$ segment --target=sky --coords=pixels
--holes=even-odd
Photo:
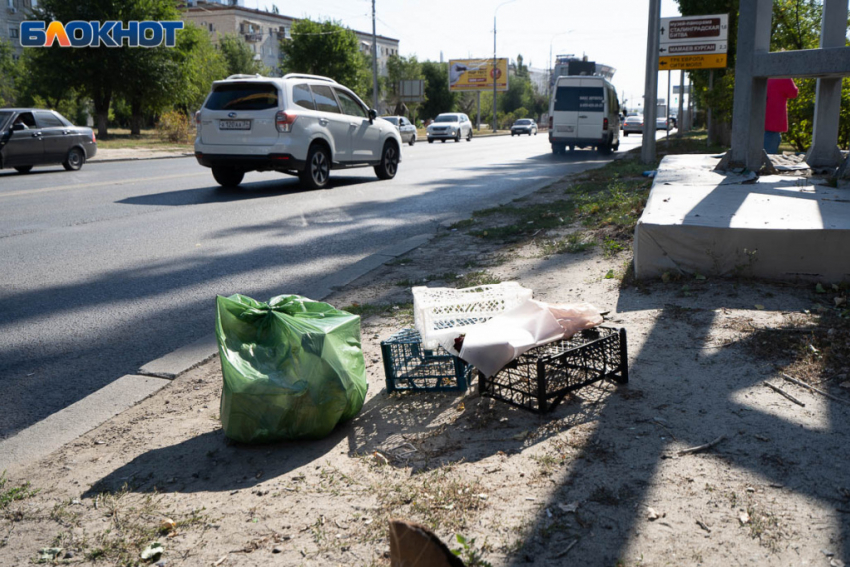
[[[441,51],[444,59],[493,57],[493,18],[496,11],[497,56],[514,59],[521,53],[527,65],[543,69],[549,67],[550,54],[588,55],[588,59],[612,66],[617,69],[613,82],[619,93],[629,100],[640,101],[644,90],[649,0],[511,0],[408,0],[376,0],[376,33],[400,40],[400,55],[416,55],[418,59],[440,61]],[[246,7],[267,10],[275,3],[282,15],[318,20],[333,19],[357,31],[371,32],[371,0],[243,0]],[[675,0],[662,0],[661,17],[679,16],[678,5]],[[659,73],[659,98],[667,97],[667,73]],[[674,72],[673,85],[678,84],[678,78]]]

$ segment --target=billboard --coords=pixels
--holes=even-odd
[[[449,88],[450,92],[474,91],[492,91],[494,82],[493,67],[493,58],[487,59],[461,59],[449,60],[448,64],[449,70]],[[508,59],[499,57],[496,61],[495,83],[497,91],[506,91],[508,87]]]

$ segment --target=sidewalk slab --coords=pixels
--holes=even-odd
[[[143,376],[126,375],[73,404],[35,424],[0,443],[0,472],[15,464],[29,462],[48,454],[79,437],[160,390],[170,382],[166,379]]]
[[[850,278],[850,193],[847,188],[831,188],[821,179],[779,175],[745,178],[739,175],[713,172],[720,158],[704,155],[677,155],[665,157],[659,167],[648,202],[635,230],[635,274],[639,279],[659,277],[666,272],[724,276],[742,275],[777,280],[802,280],[841,281]]]

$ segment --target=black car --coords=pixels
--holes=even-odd
[[[22,173],[28,173],[34,166],[61,163],[67,171],[79,170],[87,160],[96,154],[97,146],[93,130],[85,127],[76,127],[59,113],[50,110],[13,108],[15,109],[0,109],[0,169],[13,168]]]

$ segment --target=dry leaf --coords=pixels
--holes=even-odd
[[[375,451],[373,455],[376,462],[381,465],[387,465],[390,463],[389,462],[388,458],[379,452]]]
[[[176,523],[172,519],[168,518],[164,518],[160,524],[159,529],[161,533],[167,533],[172,531],[176,529]]]

